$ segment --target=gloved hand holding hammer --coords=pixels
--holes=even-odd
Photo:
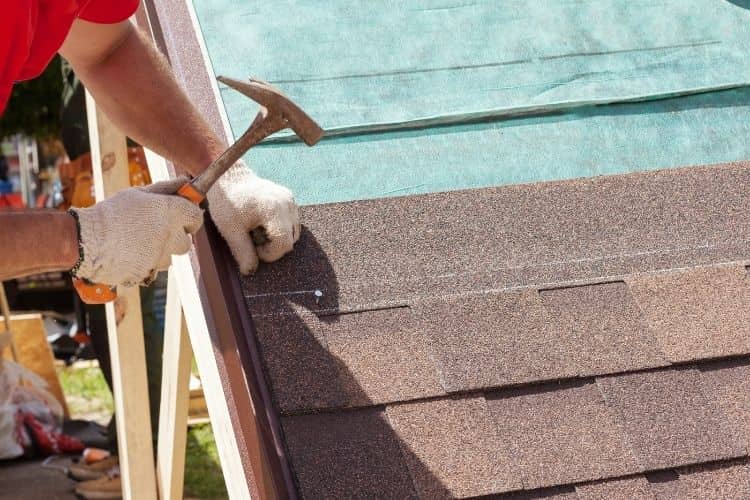
[[[300,234],[299,214],[290,190],[257,176],[238,159],[251,146],[269,134],[291,126],[309,145],[323,134],[311,120],[303,115],[300,130],[290,118],[302,111],[260,83],[227,83],[264,105],[270,103],[267,116],[257,116],[257,126],[227,150],[187,98],[175,80],[165,59],[127,19],[137,7],[137,0],[118,3],[72,1],[72,17],[50,19],[36,25],[61,24],[55,33],[68,32],[64,42],[35,43],[43,34],[29,33],[33,48],[44,54],[7,54],[2,51],[20,45],[0,44],[0,59],[12,62],[0,71],[0,115],[3,110],[13,82],[40,72],[58,48],[108,117],[130,137],[168,159],[195,177],[191,185],[184,180],[142,188],[130,188],[88,209],[77,210],[74,214],[35,210],[0,213],[0,227],[7,236],[0,254],[0,280],[43,271],[73,269],[78,278],[111,286],[141,284],[169,264],[169,255],[187,252],[191,235],[199,229],[203,211],[196,205],[207,197],[211,216],[227,242],[243,273],[254,272],[260,260],[271,262],[291,251]],[[27,10],[11,10],[10,22],[20,26],[34,25],[25,21]],[[181,182],[188,193],[181,198],[172,194]],[[37,16],[44,17],[48,13],[42,9]],[[300,131],[309,131],[307,138]]]

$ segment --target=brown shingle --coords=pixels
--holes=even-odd
[[[679,471],[678,480],[652,483],[651,487],[659,500],[696,500],[719,499],[735,500],[750,498],[750,467],[746,464],[724,464],[693,466],[690,471]]]
[[[279,406],[284,413],[299,412],[323,408],[357,406],[369,406],[382,403],[435,396],[445,394],[438,380],[438,372],[429,354],[424,334],[412,320],[412,312],[407,308],[403,308],[319,317],[297,308],[286,314],[261,315],[255,318],[255,326]]]
[[[642,314],[634,302],[624,282],[611,283],[541,291],[541,295],[544,306],[550,313],[553,322],[562,330],[572,332],[578,346],[576,351],[568,353],[579,367],[580,373],[587,375],[598,375],[645,368],[669,365],[648,329]]]
[[[666,468],[700,462],[740,456],[744,455],[744,447],[739,446],[723,413],[708,402],[701,389],[699,373],[695,370],[670,369],[644,373],[598,378],[597,382],[608,404],[618,415],[632,447],[642,466],[648,469]]]
[[[579,500],[656,500],[649,483],[645,477],[640,475],[627,478],[602,481],[594,483],[589,483],[576,486],[576,490]]]
[[[565,279],[587,279],[747,258],[745,243],[750,235],[746,189],[749,179],[747,163],[718,166],[680,169],[550,183],[542,183],[303,207],[302,219],[307,227],[293,253],[273,265],[263,265],[253,276],[242,279],[252,313],[265,314],[289,299],[311,309],[343,307],[349,309],[389,301],[410,301],[415,298],[473,290],[559,282]],[[316,302],[313,292],[317,288],[325,292],[324,297]]]
[[[395,435],[381,409],[371,408],[347,412],[289,417],[283,417],[282,422],[293,467],[296,473],[302,497],[307,499],[328,498],[352,498],[363,499],[372,498],[407,499],[416,497],[408,470]]]
[[[559,335],[549,329],[550,319],[542,306],[538,293],[532,289],[520,292],[493,293],[426,302],[415,306],[415,312],[429,339],[446,388],[450,391],[459,391],[573,376],[577,374],[576,368],[569,358],[569,352],[575,349],[570,335]]]
[[[300,410],[343,406],[349,398],[352,388],[346,386],[347,381],[341,377],[337,359],[331,355],[321,332],[310,326],[319,320],[311,315],[296,314],[291,313],[258,317],[254,318],[255,328],[275,398],[282,412],[292,412]]]
[[[558,487],[539,489],[531,491],[524,491],[490,496],[485,498],[489,500],[579,500],[575,487],[569,486]]]
[[[390,406],[385,411],[400,440],[406,460],[420,498],[427,499],[468,497],[521,489],[521,480],[504,448],[504,443],[497,440],[493,421],[484,398],[452,398]]]
[[[547,392],[533,392],[529,390],[519,390],[497,396],[487,395],[489,406],[493,414],[501,441],[518,464],[526,488],[544,487],[582,481],[588,481],[638,472],[638,467],[621,429],[608,409],[595,383],[576,386],[551,386]]]
[[[325,332],[325,337],[331,353],[340,361],[339,366],[343,377],[351,381],[346,386],[354,388],[347,401],[348,405],[368,405],[436,396],[446,394],[439,383],[437,370],[429,354],[424,334],[413,321],[410,309],[401,308],[378,311],[373,311],[329,317],[320,325]]]
[[[726,416],[738,441],[742,442],[747,447],[750,442],[750,366],[747,359],[740,361],[726,361],[709,366],[704,369],[701,377],[705,394],[710,403],[714,406],[721,408]]]
[[[644,312],[664,351],[673,362],[750,353],[750,280],[743,266],[730,267],[711,267],[640,277],[629,281],[633,295]]]

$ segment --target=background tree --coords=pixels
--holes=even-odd
[[[0,121],[0,139],[19,133],[34,137],[40,140],[48,139],[52,136],[58,136],[60,132],[60,114],[62,99],[63,78],[61,69],[60,56],[56,57],[41,76],[32,80],[18,83],[14,87],[7,108]]]

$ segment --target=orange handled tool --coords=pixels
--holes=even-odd
[[[271,85],[261,81],[252,79],[246,82],[218,76],[219,81],[249,97],[260,104],[260,109],[254,120],[243,135],[233,144],[201,174],[179,188],[176,194],[198,205],[202,204],[208,191],[223,174],[252,147],[270,135],[285,128],[290,128],[309,146],[316,144],[322,137],[324,133],[323,129],[292,101]],[[84,303],[91,304],[102,304],[116,300],[117,294],[114,286],[93,283],[75,277],[73,284]],[[257,243],[265,238],[254,235],[253,240]]]

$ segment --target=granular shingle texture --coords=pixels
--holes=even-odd
[[[564,388],[550,388],[542,392],[521,391],[502,394],[495,397],[488,395],[488,404],[494,416],[500,438],[519,466],[525,487],[536,488],[630,474],[640,470],[627,442],[624,434],[594,383],[588,383],[583,385]]]
[[[647,470],[667,468],[707,461],[743,456],[745,452],[744,447],[737,440],[724,413],[716,405],[711,405],[702,390],[700,374],[697,370],[669,370],[601,378],[597,382],[609,406],[617,413],[640,464]]]
[[[402,405],[390,406],[386,412],[403,449],[417,490],[421,498],[427,499],[446,498],[460,498],[521,489],[523,485],[508,452],[506,443],[498,439],[492,417],[483,398],[453,398]]]
[[[293,466],[296,473],[302,495],[306,498],[379,498],[400,499],[417,498],[413,489],[407,466],[399,445],[382,410],[373,408],[331,415],[309,415],[283,418],[282,423]]]
[[[295,252],[242,281],[266,376],[279,414],[294,476],[301,498],[456,498],[460,497],[580,499],[747,498],[747,459],[750,443],[750,287],[746,266],[750,263],[750,164],[736,164],[308,207],[303,210],[304,230]]]
[[[626,478],[589,483],[576,486],[577,495],[579,500],[656,500],[649,483],[645,477],[640,475]]]
[[[345,369],[341,377],[350,379],[350,386],[358,387],[355,393],[351,393],[347,403],[353,405],[366,405],[437,396],[446,394],[439,383],[438,372],[428,352],[426,332],[414,322],[410,308],[399,308],[330,317],[324,317],[327,344],[331,353]]]
[[[704,465],[685,470],[678,471],[678,479],[671,481],[652,483],[652,488],[659,500],[695,500],[718,499],[745,499],[750,498],[750,467],[745,463],[732,464]]]
[[[750,359],[740,361],[727,361],[706,366],[702,373],[702,378],[704,392],[711,403],[721,409],[727,417],[736,440],[746,446],[750,445]]]
[[[650,325],[656,334],[660,345],[671,361],[675,362],[714,357],[746,354],[750,349],[750,279],[745,269],[739,265],[723,268],[712,268],[656,275],[632,280],[631,287],[635,299],[646,315]]]
[[[419,320],[430,340],[446,391],[459,391],[522,383],[538,380],[570,377],[577,374],[577,366],[566,356],[573,347],[572,336],[552,331],[550,318],[542,306],[538,293],[534,290],[496,293],[419,304],[415,307]]]
[[[657,345],[652,332],[648,328],[642,313],[633,300],[624,282],[616,282],[543,291],[541,295],[544,306],[551,316],[550,321],[566,333],[571,332],[578,349],[570,353],[570,358],[575,360],[582,374],[593,375],[670,365]]]

